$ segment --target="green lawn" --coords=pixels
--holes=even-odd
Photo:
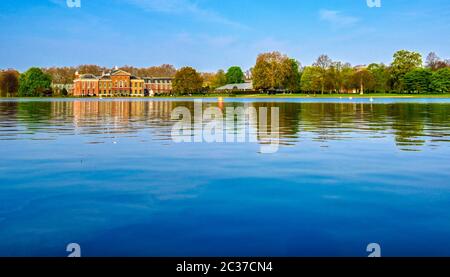
[[[220,97],[227,98],[348,98],[352,97],[353,98],[450,98],[450,94],[366,94],[362,95],[356,94],[323,94],[325,95],[317,94],[277,94],[273,95],[263,94],[239,94],[235,95],[229,94],[209,94],[205,95],[179,96],[176,97],[185,98],[216,98]]]
[[[157,98],[163,98],[167,97],[176,98],[220,98],[218,97],[227,98],[351,98],[417,98],[450,98],[450,94],[384,94],[366,94],[362,95],[356,94],[302,94],[271,94],[273,95],[265,94],[209,94],[203,95],[181,96],[166,96],[154,97]],[[27,97],[23,99],[30,99],[37,98],[41,99],[54,98],[64,98],[66,97],[57,96],[53,97]],[[83,99],[94,99],[98,97],[87,97]],[[138,99],[140,98],[134,97],[127,97],[130,99]],[[11,98],[5,97],[0,97],[0,99],[9,99]],[[106,99],[115,99],[113,98],[103,98]],[[150,98],[149,96],[144,98]],[[128,98],[126,97],[120,97],[123,98]]]

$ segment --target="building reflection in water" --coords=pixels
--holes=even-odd
[[[368,139],[395,138],[396,145],[403,150],[418,150],[426,144],[434,146],[450,141],[450,105],[445,103],[392,103],[384,104],[362,103],[331,103],[265,102],[251,102],[250,106],[257,109],[279,107],[279,137],[281,146],[297,145],[303,138],[323,143],[334,140],[344,140],[362,136]],[[171,112],[177,107],[186,107],[194,114],[194,101],[148,100],[118,100],[22,101],[0,102],[0,139],[26,139],[38,134],[70,135],[81,134],[95,135],[104,134],[105,137],[136,133],[150,130],[151,140],[171,140],[171,127],[177,122],[171,119]],[[247,123],[241,118],[237,118],[233,129],[224,129],[225,133],[234,133],[245,128],[250,136],[255,136],[262,144],[261,129],[267,128],[270,133],[270,125],[262,126],[252,117]],[[226,115],[226,107],[243,107],[245,102],[230,102],[221,100],[203,102],[203,110],[209,107],[218,107]],[[271,120],[269,111],[267,123]]]

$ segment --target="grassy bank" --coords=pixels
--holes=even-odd
[[[184,98],[216,98],[220,97],[227,98],[351,98],[413,98],[450,98],[450,94],[366,94],[362,95],[356,94],[315,94],[278,94],[274,95],[262,94],[238,94],[234,95],[230,94],[209,94],[207,95],[178,96],[173,97]]]
[[[450,94],[383,94],[366,94],[362,95],[356,94],[298,94],[271,94],[273,95],[265,94],[213,94],[182,96],[184,95],[169,96],[147,97],[120,97],[118,98],[138,99],[143,98],[147,99],[170,98],[235,98],[308,98],[369,98],[450,98]],[[98,97],[87,97],[83,98],[75,97],[68,97],[57,96],[53,97],[14,97],[20,99],[63,99],[67,98],[72,99],[98,99]],[[10,97],[0,97],[0,99],[13,99]],[[102,98],[105,99],[116,99],[114,98]]]

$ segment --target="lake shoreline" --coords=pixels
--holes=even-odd
[[[202,98],[206,99],[213,98],[250,98],[254,99],[263,98],[296,99],[294,98],[303,99],[310,99],[333,98],[337,99],[346,98],[365,99],[376,98],[401,98],[405,99],[412,98],[416,99],[425,98],[443,98],[447,99],[450,98],[450,94],[422,94],[418,95],[400,94],[366,94],[362,95],[358,94],[309,94],[243,94],[236,95],[224,94],[210,94],[208,95],[186,95],[168,96],[146,97],[109,97],[105,98],[93,97],[72,97],[68,96],[62,97],[57,96],[51,97],[0,97],[1,100],[8,99],[151,99],[174,98],[188,98],[186,99],[195,98],[197,99]]]

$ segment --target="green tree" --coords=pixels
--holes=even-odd
[[[355,88],[354,79],[355,69],[350,64],[346,64],[342,69],[341,75],[342,75],[342,91],[347,92],[345,93],[352,92]]]
[[[271,53],[265,53],[258,55],[256,63],[252,71],[253,81],[253,85],[255,89],[266,90],[275,87],[275,71],[274,64],[277,62],[273,60],[276,59],[278,55],[282,55],[277,52]]]
[[[404,81],[403,79],[406,74],[411,71],[422,66],[422,57],[420,53],[403,50],[399,50],[401,51],[396,52],[393,57],[394,59],[391,65],[391,75],[393,88],[399,92],[404,91]]]
[[[429,69],[417,68],[407,73],[404,77],[404,84],[406,91],[414,93],[426,93],[430,91],[431,80],[432,74],[430,70]]]
[[[321,94],[323,94],[326,88],[327,84],[327,82],[329,79],[329,69],[332,66],[333,62],[327,55],[323,55],[319,56],[315,63],[312,65],[319,69],[321,88]],[[329,82],[328,82],[329,85],[331,83]]]
[[[300,89],[301,76],[300,71],[300,63],[294,59],[284,59],[281,64],[282,70],[282,87],[290,91],[299,91]]]
[[[273,52],[269,53],[264,53],[259,55],[257,59],[256,64],[252,70],[253,81],[253,85],[255,89],[263,90],[278,89],[296,90],[299,89],[300,74],[299,69],[299,64],[298,62],[279,52]]]
[[[374,84],[373,85],[373,90],[374,92],[385,93],[389,91],[389,73],[390,75],[388,68],[383,64],[379,64],[373,63],[368,66],[368,69],[371,73],[373,77]]]
[[[234,66],[229,68],[226,74],[226,79],[228,84],[244,83],[245,81],[245,76],[241,68],[237,66]]]
[[[301,77],[301,90],[304,92],[310,93],[311,92],[315,93],[319,91],[320,91],[321,87],[320,78],[320,73],[318,68],[313,66],[308,66],[303,69],[303,71]]]
[[[432,77],[431,78],[431,88],[433,92],[440,93],[450,93],[450,68],[443,68],[433,73]]]
[[[19,96],[32,97],[41,96],[45,95],[51,91],[51,82],[52,82],[50,74],[45,74],[41,69],[37,68],[31,68],[24,73],[20,75],[19,82]]]
[[[5,96],[13,96],[17,93],[19,86],[19,78],[20,74],[15,70],[8,70],[6,71],[0,72],[0,96],[4,97]]]
[[[259,55],[255,66],[252,71],[253,79],[253,85],[255,89],[265,90],[276,89],[282,89],[282,66],[283,60],[288,59],[286,55],[283,55],[279,52],[272,52],[270,53],[264,53]]]
[[[197,93],[202,90],[203,80],[201,76],[194,68],[190,67],[184,67],[179,69],[175,75],[173,82],[173,92],[181,94],[188,94]]]
[[[217,88],[223,86],[227,84],[227,77],[224,71],[225,70],[219,70],[215,75],[213,79],[213,80],[212,84],[214,88]]]
[[[352,71],[351,65],[347,63],[337,62],[333,62],[332,64],[327,71],[325,85],[326,89],[340,93],[344,90],[346,86],[345,85],[348,81],[347,79],[351,77],[351,74],[349,74],[349,70]]]
[[[354,72],[353,79],[353,84],[355,85],[355,89],[357,89],[361,94],[365,94],[366,89],[371,90],[373,90],[374,84],[374,78],[371,72],[366,68],[359,68]]]

